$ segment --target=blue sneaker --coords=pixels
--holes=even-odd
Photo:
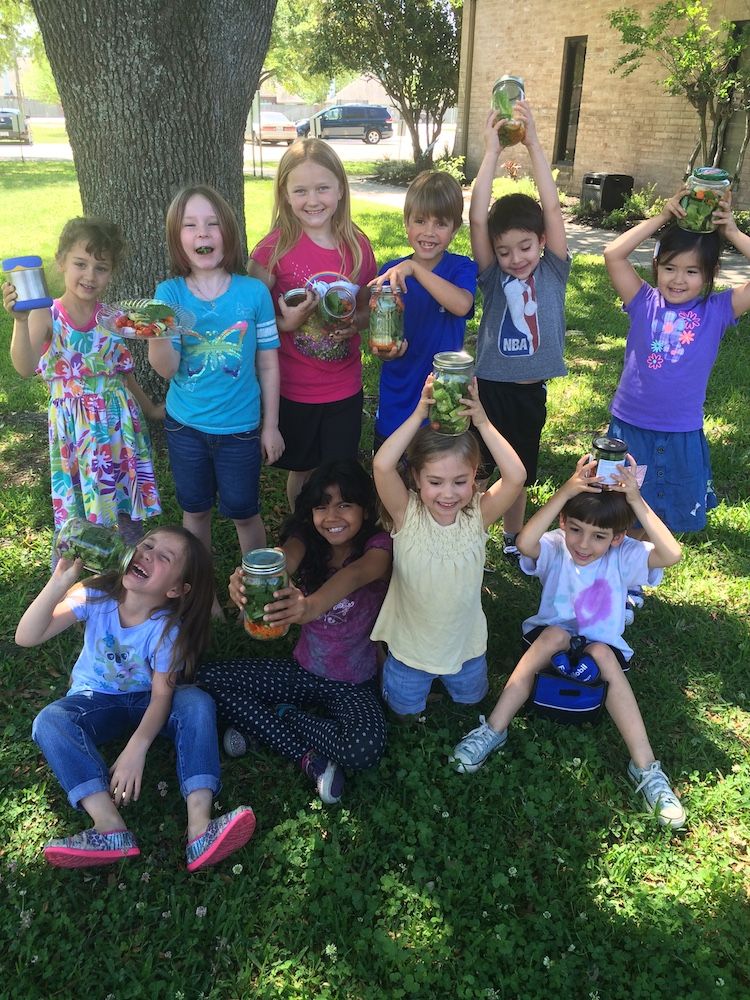
[[[449,758],[449,762],[454,765],[454,769],[459,773],[472,773],[479,769],[486,761],[490,754],[504,746],[507,741],[508,730],[497,732],[486,723],[484,716],[479,715],[480,726],[468,733],[454,748]]]
[[[315,785],[321,801],[326,804],[334,804],[339,802],[343,791],[345,780],[343,771],[337,763],[313,751],[308,751],[301,760],[301,769]]]

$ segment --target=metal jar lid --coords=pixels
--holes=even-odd
[[[259,548],[248,552],[243,555],[242,564],[243,571],[258,575],[275,575],[286,569],[286,557],[284,551],[279,548]]]
[[[592,447],[598,451],[615,454],[627,454],[628,445],[624,440],[603,435],[595,437],[592,441]]]
[[[462,351],[452,352],[441,352],[434,355],[433,364],[437,369],[447,372],[463,373],[468,371],[474,365],[474,359],[468,352]]]

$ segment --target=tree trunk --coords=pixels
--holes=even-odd
[[[111,286],[111,298],[151,296],[156,283],[168,274],[164,221],[167,207],[176,190],[189,183],[204,182],[214,185],[233,206],[244,234],[243,153],[245,123],[267,48],[276,0],[215,0],[211,4],[197,0],[89,0],[32,0],[63,107],[85,214],[100,215],[121,225],[131,251]],[[137,375],[154,391],[158,384],[150,368],[141,362]]]

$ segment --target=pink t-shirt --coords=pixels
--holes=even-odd
[[[303,353],[304,345],[294,332],[280,332],[281,345],[279,356],[282,396],[291,401],[307,403],[322,403],[333,402],[353,396],[361,389],[362,377],[359,334],[347,341],[348,349],[343,358],[319,358]],[[353,263],[350,251],[332,250],[318,246],[304,233],[294,247],[280,258],[271,270],[267,266],[279,237],[279,230],[274,230],[260,241],[251,254],[251,258],[270,271],[276,279],[271,292],[278,315],[278,298],[291,289],[303,287],[310,277],[323,272],[339,273],[362,287],[375,277],[377,272],[374,255],[368,239],[364,234],[357,234],[363,258],[359,274],[352,274]]]

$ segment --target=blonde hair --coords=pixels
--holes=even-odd
[[[318,138],[305,138],[294,142],[283,155],[278,167],[274,184],[274,202],[271,229],[279,231],[279,238],[269,260],[268,269],[272,270],[282,256],[294,247],[302,236],[302,226],[291,209],[286,190],[291,172],[297,167],[309,161],[330,171],[339,183],[342,194],[331,222],[332,232],[343,261],[345,249],[349,250],[352,257],[352,274],[346,276],[356,282],[362,265],[362,252],[358,236],[363,234],[361,229],[351,220],[350,195],[347,176],[340,158],[326,142]]]
[[[182,246],[180,237],[183,219],[188,201],[194,196],[202,196],[212,205],[219,223],[223,241],[223,256],[220,267],[231,274],[245,274],[241,234],[235,213],[222,195],[211,186],[203,184],[197,184],[184,187],[175,195],[167,210],[166,221],[166,238],[171,267],[171,273],[176,276],[187,277],[191,272],[190,262]]]

